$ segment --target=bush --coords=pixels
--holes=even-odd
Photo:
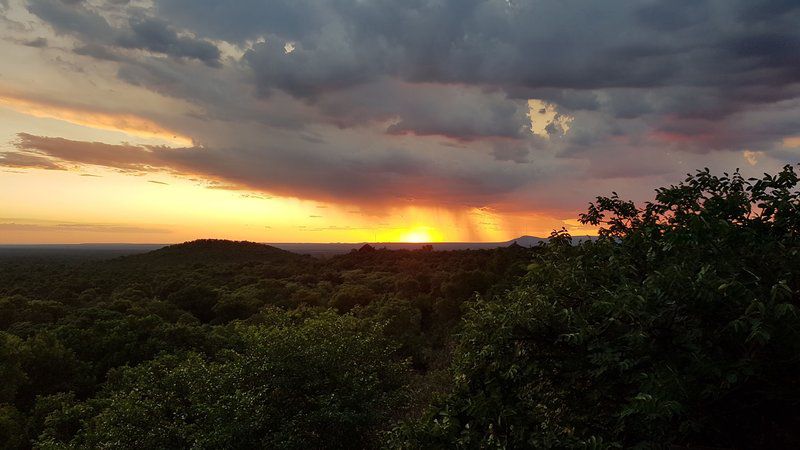
[[[213,360],[193,351],[182,355],[166,355],[133,368],[124,369],[112,375],[104,393],[87,403],[96,411],[84,424],[83,429],[69,444],[75,447],[109,448],[363,448],[373,443],[378,431],[386,428],[401,397],[406,369],[405,364],[395,358],[394,347],[381,337],[379,328],[369,328],[353,317],[326,313],[297,316],[274,311],[263,326],[235,325],[231,349]],[[47,419],[58,424],[59,410]],[[41,444],[56,445],[52,439]]]
[[[477,300],[468,310],[453,364],[454,389],[432,407],[422,419],[399,428],[394,435],[398,446],[442,446],[514,448],[549,447],[625,447],[675,444],[755,448],[797,448],[800,398],[800,320],[798,316],[800,203],[795,171],[788,166],[777,175],[745,180],[738,173],[717,178],[704,169],[677,186],[657,190],[655,201],[640,208],[615,196],[598,198],[581,221],[600,226],[600,240],[573,247],[566,232],[555,233],[545,251],[537,257],[523,283],[503,297]]]

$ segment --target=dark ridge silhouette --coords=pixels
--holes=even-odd
[[[249,262],[282,261],[302,257],[300,255],[268,245],[246,241],[235,241],[216,239],[202,239],[169,246],[143,254],[128,256],[121,259],[127,262],[165,264],[225,263],[242,263]]]
[[[360,253],[368,253],[376,251],[376,250],[372,245],[368,244],[365,244],[359,248],[358,251]]]

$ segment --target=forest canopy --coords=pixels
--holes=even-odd
[[[705,168],[675,185],[657,189],[654,200],[641,206],[614,195],[597,198],[579,220],[598,227],[599,239],[577,242],[564,230],[554,232],[547,245],[474,251],[387,250],[375,249],[320,260],[256,244],[206,240],[178,245],[146,254],[98,262],[3,260],[0,264],[0,448],[615,448],[667,446],[731,448],[791,448],[800,446],[800,356],[800,320],[798,316],[800,203],[796,170],[789,165],[777,174],[747,180],[738,173],[715,175]]]

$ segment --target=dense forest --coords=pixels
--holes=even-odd
[[[456,251],[362,249],[327,259],[298,255],[261,244],[206,240],[170,246],[149,253],[101,261],[11,258],[0,261],[0,448],[49,448],[626,448],[630,447],[799,448],[800,440],[800,319],[797,308],[800,285],[800,202],[797,172],[788,165],[779,173],[756,179],[701,170],[677,185],[656,190],[655,200],[640,206],[614,195],[593,201],[580,221],[599,227],[599,239],[577,242],[564,230],[554,232],[547,245]]]

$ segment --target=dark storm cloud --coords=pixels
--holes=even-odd
[[[498,161],[513,161],[517,163],[526,163],[530,161],[529,158],[530,150],[527,142],[509,141],[501,141],[493,144],[492,154]]]
[[[250,47],[244,58],[262,95],[278,89],[300,98],[311,98],[392,76],[412,82],[457,83],[502,87],[506,92],[656,89],[666,97],[644,104],[634,92],[617,94],[614,110],[624,118],[646,113],[707,114],[723,117],[751,105],[795,97],[800,71],[796,50],[800,44],[800,10],[795,2],[767,0],[651,1],[644,2],[572,0],[568,1],[444,0],[378,0],[367,2],[356,0],[246,0],[223,4],[209,0],[156,0],[155,16],[144,16],[138,9],[129,9],[128,25],[120,29],[111,27],[102,15],[80,3],[71,4],[54,0],[32,0],[28,8],[60,31],[83,37],[85,45],[110,45],[147,50],[176,57],[197,59],[214,66],[221,61],[218,48],[206,40],[180,35],[169,24],[180,26],[198,36],[243,44],[248,40],[267,39]],[[667,98],[677,92],[682,100],[670,103]],[[284,43],[293,42],[294,52],[285,52]]]
[[[34,39],[23,41],[23,45],[30,47],[38,48],[42,48],[47,47],[48,43],[47,39],[42,37],[39,37]]]
[[[582,139],[588,145],[634,131],[627,141],[650,139],[662,143],[668,136],[684,142],[678,147],[688,151],[739,150],[733,125],[736,116],[800,96],[800,8],[796,2],[736,0],[627,2],[621,0],[519,1],[491,0],[328,1],[292,0],[244,1],[223,7],[209,0],[156,0],[157,11],[171,22],[209,38],[223,39],[246,46],[248,41],[265,40],[249,47],[242,60],[251,70],[257,93],[268,98],[280,91],[308,102],[326,117],[316,119],[346,127],[394,118],[398,119],[385,130],[396,134],[443,135],[464,139],[522,136],[520,104],[530,97],[552,102],[565,116],[584,111],[623,121],[640,120],[647,130],[623,124],[605,134],[575,128],[574,145]],[[450,86],[501,89],[505,96],[485,95],[466,109],[432,93],[431,85],[445,92]],[[709,122],[708,133],[663,133],[678,121]],[[490,142],[487,149],[501,159],[515,153],[514,161],[524,159],[520,150],[510,152]],[[774,144],[775,136],[761,136],[767,140],[756,142],[759,133],[748,133],[747,144],[766,148]],[[375,90],[394,79],[394,89]],[[285,51],[285,43],[291,43],[292,52]]]
[[[105,46],[93,44],[82,45],[74,48],[73,52],[79,55],[89,56],[100,60],[117,61],[122,60],[122,58],[112,50]]]
[[[737,89],[754,91],[744,102],[770,101],[790,95],[783,89],[797,82],[800,72],[796,51],[800,34],[800,8],[783,1],[660,1],[640,2],[616,1],[514,1],[495,0],[333,1],[283,1],[239,2],[223,9],[213,1],[158,0],[158,10],[176,22],[216,38],[238,41],[266,37],[266,42],[255,46],[245,55],[263,92],[278,89],[303,97],[360,84],[385,75],[413,81],[478,84],[531,89],[546,88],[569,89],[692,87],[736,95]],[[285,41],[295,41],[295,51],[286,54],[282,49]],[[723,112],[732,112],[741,105],[731,104]]]
[[[429,203],[488,204],[503,196],[535,206],[574,208],[573,200],[592,198],[607,180],[623,180],[648,193],[654,179],[682,174],[711,160],[728,169],[751,162],[741,156],[745,149],[788,160],[785,138],[800,135],[800,2],[779,0],[605,0],[242,0],[230,3],[207,0],[156,0],[153,9],[118,3],[112,7],[86,2],[70,4],[53,0],[31,0],[28,8],[58,32],[75,38],[77,54],[111,62],[120,81],[190,104],[192,110],[165,116],[169,126],[203,144],[191,149],[106,145],[21,135],[20,148],[4,158],[40,157],[54,164],[95,164],[127,170],[164,170],[198,175],[231,187],[257,189],[288,195],[355,203],[391,198],[415,198]],[[532,135],[527,100],[541,100],[544,113],[534,113],[539,135]],[[187,58],[207,64],[184,64]]]
[[[437,135],[462,140],[469,140],[485,138],[521,138],[530,133],[527,102],[519,99],[510,99],[501,92],[489,92],[463,86],[416,85],[389,80],[383,80],[350,89],[331,93],[318,99],[314,104],[330,123],[343,127],[349,127],[372,121],[387,121],[392,123],[385,128],[388,134],[410,134],[422,136]]]
[[[78,48],[84,50],[83,54],[100,55],[100,48],[105,47],[150,51],[178,58],[196,59],[210,66],[219,66],[220,50],[209,41],[186,36],[179,36],[177,32],[165,22],[151,17],[142,17],[132,16],[124,26],[114,27],[98,12],[89,8],[79,1],[68,2],[56,0],[31,0],[28,5],[29,11],[48,23],[59,33],[77,37],[83,44]]]
[[[179,36],[167,23],[176,24],[200,36],[240,43],[263,38],[246,52],[243,61],[251,68],[258,92],[264,95],[279,90],[300,98],[318,101],[327,94],[369,86],[389,77],[413,82],[444,83],[499,87],[523,98],[550,98],[565,109],[598,109],[597,92],[609,95],[603,111],[625,119],[651,114],[671,114],[722,118],[752,106],[796,97],[800,70],[796,50],[800,45],[800,8],[788,1],[653,1],[645,2],[572,0],[568,2],[484,0],[334,1],[288,0],[242,1],[224,5],[208,0],[157,0],[155,17],[132,17],[126,30],[112,30],[101,14],[79,5],[65,5],[54,0],[35,0],[29,8],[58,29],[94,38],[105,37],[118,46],[145,49],[178,57],[195,58],[214,66],[220,62],[220,51],[206,40]],[[389,131],[404,133],[436,134],[417,124],[399,125]],[[109,55],[89,42],[77,51],[107,59]],[[374,98],[376,117],[386,113],[390,99]],[[353,98],[353,108],[363,107],[364,99]],[[286,52],[283,46],[291,41],[294,51]],[[347,110],[347,104],[339,100],[340,110]],[[199,87],[193,95],[204,95]]]
[[[176,57],[194,58],[212,66],[219,66],[220,50],[210,42],[192,38],[179,36],[167,23],[153,18],[131,19],[129,33],[125,33],[118,37],[116,43],[121,47],[133,49],[143,49]]]

